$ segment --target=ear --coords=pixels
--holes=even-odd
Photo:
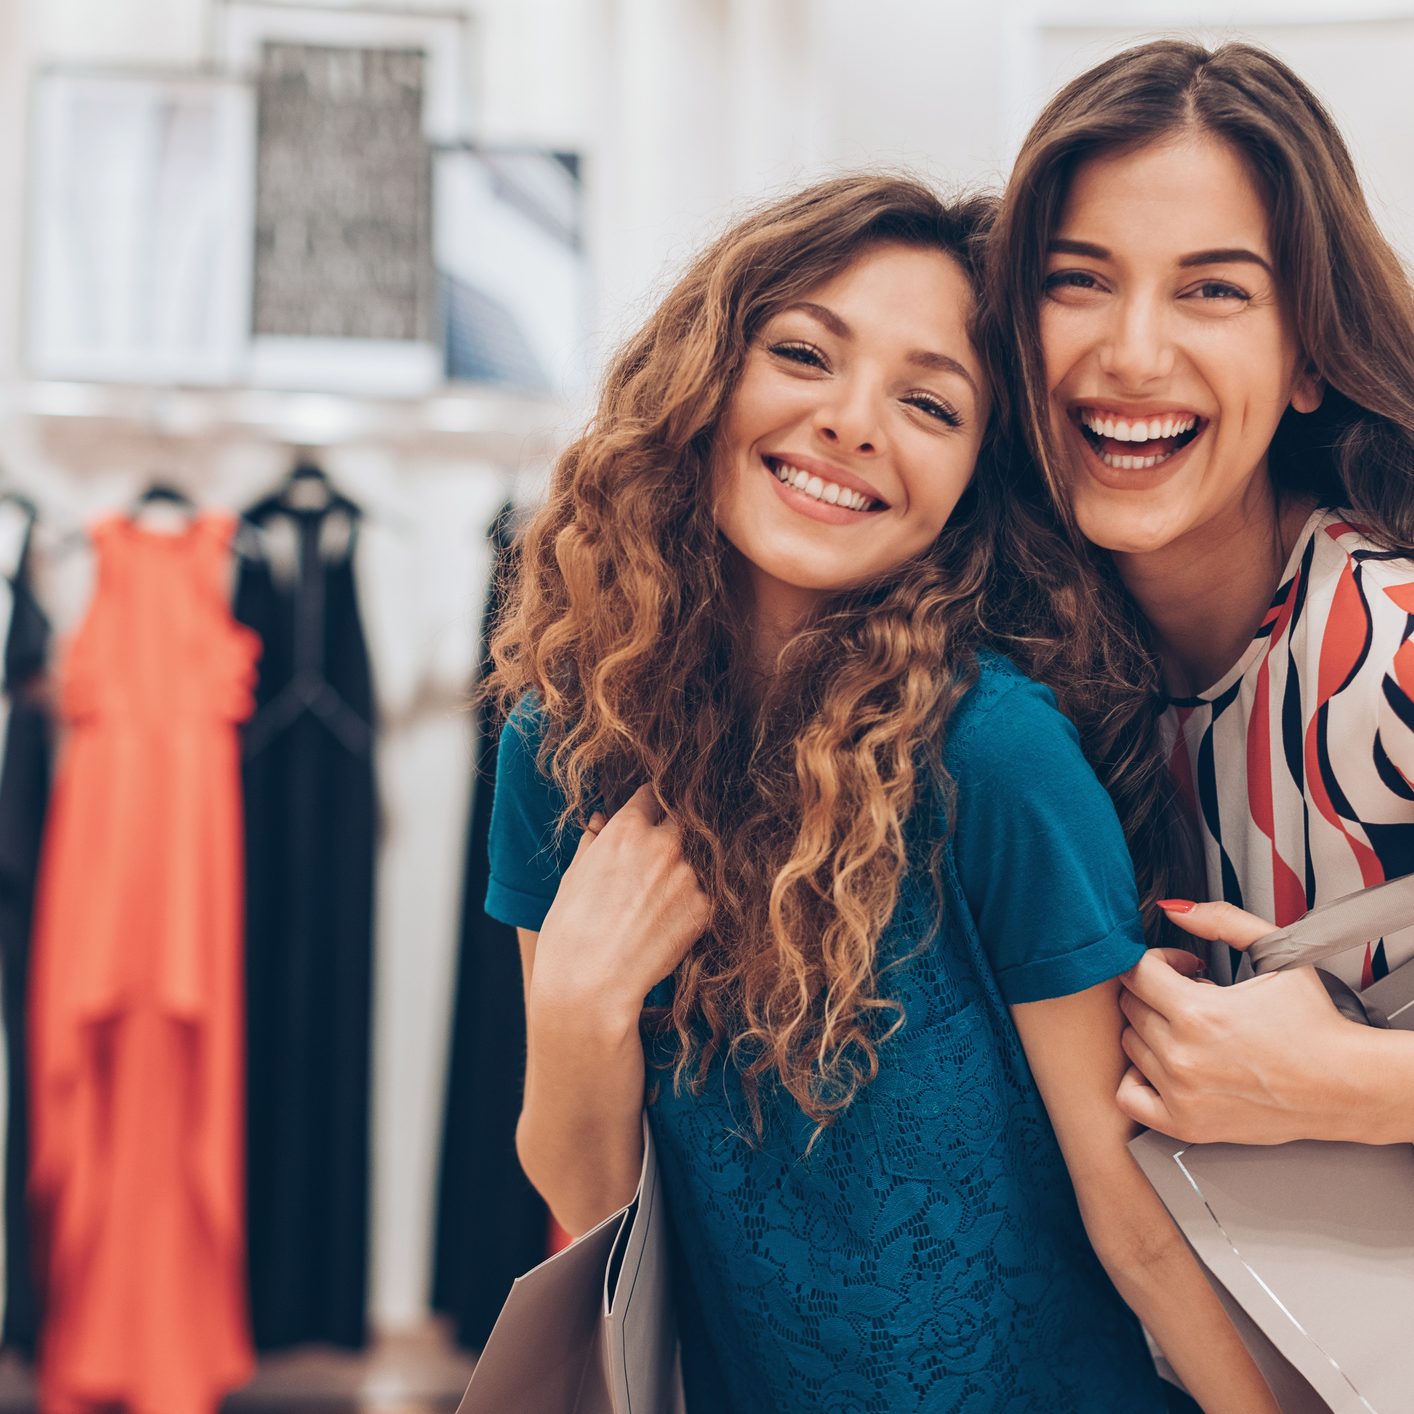
[[[1319,377],[1311,364],[1307,363],[1298,373],[1293,385],[1290,398],[1290,405],[1297,413],[1308,414],[1317,410],[1323,401],[1325,386],[1324,380]]]

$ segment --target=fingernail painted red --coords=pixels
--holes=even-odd
[[[1185,913],[1195,908],[1195,901],[1183,899],[1167,899],[1157,901],[1157,906],[1172,912]]]

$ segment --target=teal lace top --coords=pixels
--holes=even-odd
[[[1073,993],[1111,978],[1134,963],[1142,949],[1132,871],[1116,815],[1051,695],[1001,659],[988,658],[951,725],[945,759],[957,786],[956,830],[944,851],[945,926],[930,947],[885,973],[887,992],[905,1005],[906,1025],[880,1048],[880,1073],[805,1155],[813,1125],[780,1088],[764,1093],[765,1137],[755,1142],[736,1073],[718,1061],[702,1094],[676,1093],[653,1044],[648,1049],[652,1125],[679,1247],[684,1375],[692,1414],[1070,1414],[1145,1414],[1165,1406],[1141,1332],[1089,1247],[1063,1161],[1007,1007]],[[492,828],[488,913],[515,927],[539,929],[575,841],[552,844],[561,799],[536,767],[538,739],[534,710],[521,709],[503,733]],[[925,861],[944,820],[922,808],[909,824],[911,871],[879,951],[884,966],[913,950],[937,911]]]

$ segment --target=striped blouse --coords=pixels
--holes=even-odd
[[[1217,683],[1197,696],[1172,700],[1165,718],[1172,770],[1200,828],[1209,892],[1283,926],[1316,905],[1414,869],[1414,560],[1374,547],[1344,511],[1316,511],[1301,533],[1262,624],[1242,657]],[[1355,988],[1365,987],[1414,955],[1414,925],[1322,964]],[[1251,975],[1242,953],[1216,946],[1211,973],[1220,983]]]

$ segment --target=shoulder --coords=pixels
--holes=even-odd
[[[565,809],[565,799],[538,762],[547,721],[536,703],[527,697],[516,706],[503,727],[498,750],[488,843],[490,878],[484,907],[493,918],[515,927],[539,929],[574,848],[569,833],[559,828]]]
[[[978,678],[954,711],[949,727],[943,756],[950,774],[960,783],[970,777],[987,777],[1000,765],[1058,751],[1079,753],[1079,738],[1075,727],[1059,708],[1052,690],[1023,673],[1011,660],[995,652],[978,653]]]
[[[944,750],[944,764],[951,782],[955,809],[955,833],[960,849],[968,838],[986,837],[993,829],[1031,829],[1043,818],[1049,822],[1041,832],[1050,837],[1056,830],[1083,835],[1114,815],[1112,803],[1084,754],[1076,726],[1060,711],[1052,690],[1026,675],[1007,659],[992,656],[980,662],[977,683],[955,712]]]
[[[1374,690],[1376,700],[1385,695],[1384,679],[1391,678],[1404,696],[1414,684],[1414,662],[1414,558],[1402,551],[1385,549],[1373,542],[1349,511],[1327,510],[1315,521],[1311,542],[1302,556],[1306,582],[1300,587],[1299,602],[1294,618],[1294,643],[1305,644],[1305,652],[1319,651],[1322,676],[1344,683],[1340,690],[1349,701],[1361,700]]]
[[[543,775],[540,765],[541,755],[550,726],[549,717],[533,693],[527,693],[513,708],[502,725],[499,740],[498,757],[501,774],[506,775],[508,767],[513,774],[533,778]]]
[[[547,716],[534,696],[526,695],[511,711],[501,729],[496,764],[496,801],[503,806],[513,797],[522,802],[534,801],[534,813],[558,817],[565,804],[548,773],[542,768],[541,754],[549,724]]]
[[[1078,732],[1057,706],[1053,693],[1002,658],[981,662],[977,684],[957,712],[958,729],[950,735],[945,761],[955,787],[949,847],[962,897],[1005,1000],[1011,1005],[1067,995],[1107,980],[1135,963],[1143,948],[1132,865],[1113,803],[1081,752]]]
[[[1354,513],[1339,509],[1326,509],[1313,524],[1307,571],[1311,588],[1318,589],[1358,575],[1372,613],[1392,613],[1403,617],[1414,611],[1414,558],[1403,551],[1385,549],[1373,541]]]
[[[507,717],[501,732],[501,749],[529,750],[533,756],[538,754],[547,730],[548,719],[535,694],[527,693],[519,701]]]
[[[512,709],[501,728],[501,739],[496,750],[496,793],[535,797],[539,810],[549,810],[558,816],[564,810],[564,800],[550,775],[544,756],[544,743],[550,731],[550,716],[532,693],[527,693]]]

